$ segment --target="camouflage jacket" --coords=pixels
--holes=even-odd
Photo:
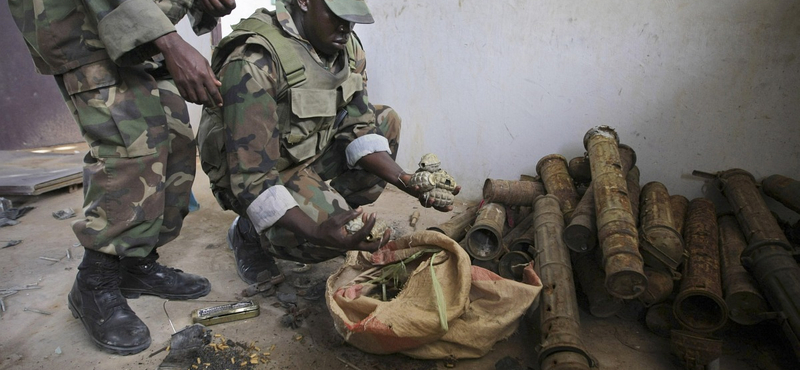
[[[158,53],[151,41],[175,30],[174,25],[188,14],[195,32],[199,35],[210,31],[217,25],[217,19],[204,13],[192,0],[9,0],[9,7],[14,20],[20,30],[32,56],[37,70],[41,74],[58,75],[89,65],[103,65],[112,62],[121,66],[137,65],[146,61]],[[103,74],[108,68],[91,68],[82,72],[87,80],[94,78],[107,79]]]
[[[314,160],[314,156],[298,161],[288,152],[285,126],[299,118],[293,114],[288,118],[280,113],[286,111],[285,105],[291,104],[287,90],[288,83],[280,62],[272,54],[275,49],[266,38],[256,33],[234,30],[215,51],[211,64],[222,83],[221,92],[225,101],[223,107],[205,109],[198,132],[202,168],[208,175],[215,193],[230,192],[235,198],[237,211],[245,210],[260,232],[272,225],[289,209],[298,204],[283,185],[280,175]],[[288,0],[277,2],[275,14],[259,8],[250,18],[279,26],[286,37],[303,46],[314,63],[328,67],[342,64],[341,58],[346,58],[343,68],[350,68],[350,72],[360,75],[364,85],[343,105],[348,114],[337,133],[337,141],[344,136],[351,140],[346,149],[347,161],[352,168],[362,156],[380,151],[390,152],[387,139],[375,133],[375,115],[367,100],[366,83],[367,79],[365,52],[353,33],[352,56],[344,50],[329,61],[320,57],[309,42],[300,36],[290,14]],[[224,209],[233,206],[218,198]],[[305,74],[319,69],[306,66]],[[317,147],[317,153],[323,152],[324,147]]]

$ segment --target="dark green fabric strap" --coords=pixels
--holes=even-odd
[[[251,18],[242,21],[233,27],[234,30],[241,30],[256,33],[268,40],[275,50],[279,61],[286,77],[289,88],[299,85],[306,81],[305,71],[305,67],[302,62],[293,49],[290,43],[293,41],[284,36],[278,28],[270,24]]]

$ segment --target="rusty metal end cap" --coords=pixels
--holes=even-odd
[[[722,171],[718,173],[718,177],[723,180],[729,179],[731,177],[740,175],[749,177],[754,183],[755,181],[755,177],[749,172],[745,170],[737,168],[733,168],[735,169],[731,169],[724,171]]]
[[[554,160],[559,160],[563,162],[565,167],[568,165],[568,160],[567,162],[566,158],[559,154],[551,154],[541,158],[538,162],[536,166],[536,170],[537,174],[541,177],[542,174],[541,171],[542,166],[547,162]]]
[[[587,132],[584,137],[583,141],[585,149],[588,149],[588,143],[591,138],[596,135],[600,135],[606,137],[614,139],[618,146],[619,144],[619,138],[615,130],[610,127],[606,125],[603,125],[594,127]]]
[[[618,143],[618,149],[620,153],[621,157],[622,156],[622,152],[628,152],[630,153],[631,161],[631,167],[635,166],[637,162],[637,156],[635,150],[631,147],[629,145],[620,143],[619,145]]]

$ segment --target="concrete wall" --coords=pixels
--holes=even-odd
[[[462,199],[479,199],[485,178],[516,179],[522,174],[535,175],[539,158],[557,152],[568,159],[584,154],[583,135],[594,125],[608,125],[616,129],[622,141],[637,150],[642,185],[652,180],[664,183],[672,193],[692,198],[703,195],[703,181],[690,174],[694,170],[714,172],[736,167],[750,171],[757,179],[776,173],[800,178],[800,36],[800,6],[797,2],[769,0],[693,1],[606,1],[550,0],[540,1],[414,0],[368,1],[377,23],[355,27],[368,54],[369,87],[371,102],[392,105],[404,119],[398,163],[411,172],[422,154],[434,151],[463,187]],[[246,16],[264,2],[238,2],[237,11]],[[228,16],[223,22],[234,23],[242,17]]]
[[[445,168],[464,186],[464,198],[478,198],[485,178],[517,179],[520,174],[534,174],[538,159],[554,152],[570,158],[584,154],[582,139],[589,128],[603,124],[615,128],[623,142],[637,150],[642,185],[649,181],[662,181],[673,194],[682,194],[690,198],[702,195],[703,182],[691,176],[692,170],[717,171],[739,166],[759,178],[777,173],[798,178],[800,167],[800,4],[793,1],[585,1],[570,0],[546,1],[513,0],[490,2],[471,0],[420,1],[416,0],[368,1],[377,23],[355,27],[368,53],[370,101],[392,105],[404,119],[399,161],[403,167],[413,171],[420,156],[429,151],[439,155]]]

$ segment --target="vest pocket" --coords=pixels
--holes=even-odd
[[[287,131],[283,132],[283,139],[284,147],[295,163],[300,162],[313,156],[317,153],[318,146],[324,146],[328,143],[321,143],[319,132],[330,128],[335,118],[337,95],[335,90],[321,90],[296,88],[290,90],[290,97],[292,114],[290,126]]]

